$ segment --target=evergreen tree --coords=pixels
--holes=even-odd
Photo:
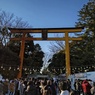
[[[74,42],[77,44],[73,45],[73,47],[71,49],[72,61],[74,58],[77,59],[77,63],[72,62],[72,63],[77,64],[86,65],[95,64],[95,0],[89,0],[89,2],[83,6],[83,7],[79,12],[79,16],[78,14],[79,18],[77,23],[76,21],[76,26],[79,26],[84,27],[84,31],[83,32],[80,36],[83,38],[82,41],[78,41]],[[75,51],[76,55],[75,54],[73,58],[73,55]]]
[[[79,33],[75,34],[77,37],[81,37],[83,39],[80,41],[71,41],[70,44],[70,61],[71,67],[73,70],[76,66],[76,68],[84,67],[86,69],[87,66],[93,66],[93,69],[92,67],[88,70],[94,70],[94,66],[92,65],[95,65],[95,0],[89,0],[89,1],[86,5],[85,3],[82,9],[80,9],[78,16],[79,17],[77,22],[76,23],[76,27],[84,27],[83,31],[81,32],[83,33]],[[54,63],[57,63],[57,67],[58,66],[62,66],[63,65],[59,65],[62,64],[65,62],[63,61],[59,64],[59,61],[58,64],[56,60],[57,59],[64,60],[60,58],[62,57],[59,58],[60,57],[56,56],[58,58],[55,58],[54,59],[54,55],[52,59],[51,60],[51,64],[49,65],[52,65],[52,62],[55,68],[56,64]],[[77,69],[76,69],[77,73],[79,70]],[[84,72],[84,70],[82,70],[80,71]],[[59,53],[55,54],[58,55],[58,54]],[[65,58],[64,59],[65,61]]]

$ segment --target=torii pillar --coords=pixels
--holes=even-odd
[[[19,72],[17,76],[17,78],[21,78],[22,76],[23,63],[24,57],[25,44],[25,39],[26,33],[23,33],[21,41],[20,54],[19,53],[20,61]]]
[[[68,38],[68,32],[65,32],[65,54],[66,66],[66,76],[68,77],[71,73],[70,60],[70,53],[69,50],[70,52],[69,45],[69,38],[68,40],[69,36]]]
[[[20,70],[18,76],[18,78],[21,78],[22,76],[23,63],[24,55],[25,41],[28,40],[48,40],[51,41],[49,40],[54,41],[59,41],[59,40],[63,41],[64,39],[65,43],[65,54],[66,58],[65,56],[66,60],[66,74],[67,78],[71,73],[70,60],[69,44],[69,41],[72,40],[82,40],[82,38],[71,37],[70,38],[68,34],[71,33],[77,32],[81,32],[83,28],[84,27],[77,27],[75,28],[10,28],[8,29],[12,32],[10,33],[22,33],[22,35],[23,33],[22,38],[11,38],[11,40],[17,40],[21,41],[21,42],[20,57],[21,61],[19,69]],[[42,36],[40,39],[39,37],[35,38],[26,37],[24,36],[28,33],[41,33],[42,35]],[[65,33],[65,37],[60,38],[62,37],[47,37],[48,35],[47,34],[50,33]]]

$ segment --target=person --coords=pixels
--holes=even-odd
[[[77,95],[77,94],[72,88],[70,91],[70,95]]]
[[[70,79],[67,79],[66,83],[67,81],[67,88],[70,93],[71,87],[71,83]]]
[[[48,79],[47,81],[43,81],[42,84],[41,91],[42,95],[52,95],[52,90],[50,86],[50,81]]]
[[[60,95],[70,95],[69,91],[67,89],[67,83],[65,82],[60,82],[59,84],[59,88],[61,92],[60,91]]]
[[[91,89],[91,95],[95,95],[95,82],[93,82],[93,85]]]
[[[75,90],[78,95],[80,95],[80,94],[82,91],[81,81],[78,79],[79,80],[76,79],[74,84]]]
[[[10,91],[9,95],[14,95],[15,93],[15,83],[13,79],[9,84],[9,91]]]
[[[24,95],[24,91],[25,85],[23,80],[21,80],[20,85],[20,95]]]
[[[82,87],[84,95],[91,95],[91,90],[90,92],[91,86],[87,80],[84,80],[82,83]]]
[[[47,85],[47,82],[45,81],[41,81],[41,87],[40,85],[41,89],[41,93],[42,95],[46,95],[47,94],[47,90],[45,89]]]
[[[3,92],[4,95],[7,95],[8,93],[9,80],[8,79],[4,79],[6,80],[3,82],[4,87]]]
[[[0,83],[0,95],[3,95],[3,90],[4,86],[1,80]]]
[[[37,95],[37,90],[33,82],[34,81],[29,81],[28,85],[27,86],[26,92],[28,92],[25,94],[30,95]]]
[[[37,80],[35,84],[37,91],[37,95],[42,95],[41,92],[40,83],[41,82]]]
[[[56,89],[57,91],[56,87],[57,89],[56,84],[52,78],[50,81],[50,86],[52,91],[52,95],[57,95]]]
[[[14,79],[15,85],[15,95],[20,95],[19,92],[18,88],[19,84],[19,80],[18,79]]]

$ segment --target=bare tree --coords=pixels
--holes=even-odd
[[[14,16],[13,12],[12,14],[4,11],[0,10],[0,39],[1,45],[2,43],[5,47],[7,43],[10,36],[10,34],[8,30],[8,27],[13,27],[18,28],[16,27],[20,28],[22,28],[25,27],[23,28],[29,27],[29,24],[26,22],[22,20],[23,19],[15,16]]]
[[[54,40],[56,41],[51,41],[49,47],[50,52],[52,52],[54,54],[64,49],[65,48],[64,41],[60,41]],[[61,38],[65,36],[64,33],[54,33],[53,37],[58,38],[60,38],[61,36]]]
[[[29,27],[29,24],[25,21],[21,20],[23,19],[16,16],[15,17],[13,13],[9,13],[4,11],[0,11],[0,26],[3,27],[15,27],[24,28],[22,27],[26,28],[24,27]]]
[[[56,53],[64,49],[65,48],[64,43],[63,41],[52,41],[54,42],[50,42],[50,44],[49,48],[50,52],[55,53]]]

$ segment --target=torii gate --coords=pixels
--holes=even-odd
[[[71,27],[73,28],[10,28],[8,29],[12,32],[10,33],[22,33],[23,34],[21,38],[11,38],[11,40],[17,40],[21,41],[20,57],[21,62],[20,65],[19,69],[20,69],[19,73],[17,77],[19,78],[23,77],[22,76],[23,63],[24,55],[25,41],[28,40],[50,40],[48,41],[53,40],[51,41],[58,40],[63,41],[64,39],[65,43],[65,52],[66,58],[65,56],[66,60],[65,58],[66,62],[66,75],[67,77],[71,74],[70,61],[69,46],[69,41],[72,40],[82,40],[82,38],[71,37],[70,38],[68,34],[71,33],[77,32],[81,32],[83,28],[81,27],[76,27],[78,28]],[[65,33],[65,37],[59,37],[61,38],[55,37],[48,37],[48,33]],[[41,33],[42,35],[42,37],[38,38],[37,36],[36,38],[32,37],[34,38],[26,37],[27,32],[28,33]]]

